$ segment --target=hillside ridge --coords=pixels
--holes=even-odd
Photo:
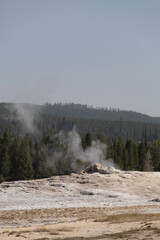
[[[54,116],[65,117],[74,118],[89,119],[93,119],[107,121],[127,121],[136,122],[147,123],[160,124],[160,117],[153,117],[139,112],[126,110],[121,110],[118,108],[98,108],[82,104],[68,103],[53,103],[55,104],[45,103],[44,105],[40,105],[27,103],[0,103],[0,115],[8,110],[12,112],[12,111],[16,105],[16,108],[21,107],[34,111],[39,111],[40,113],[49,115]]]

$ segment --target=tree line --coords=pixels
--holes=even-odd
[[[99,133],[102,133],[105,137],[108,143],[109,144],[113,143],[115,137],[122,136],[124,140],[130,139],[135,142],[144,141],[152,142],[156,139],[160,139],[160,124],[154,124],[151,117],[147,121],[144,114],[142,118],[140,113],[139,118],[132,117],[132,114],[137,114],[127,112],[128,116],[130,116],[130,121],[127,121],[124,117],[120,115],[116,118],[112,117],[105,120],[103,118],[99,119],[93,119],[91,112],[96,112],[95,117],[100,115],[100,110],[89,108],[87,106],[71,104],[67,104],[65,105],[61,104],[38,106],[37,105],[25,104],[26,105],[21,105],[23,112],[29,115],[28,118],[33,117],[32,126],[37,130],[36,133],[39,136],[50,134],[54,134],[62,130],[65,131],[71,131],[74,125],[76,126],[80,135],[84,136],[87,131],[92,133],[93,138],[96,138]],[[0,104],[0,136],[1,138],[6,130],[13,137],[22,136],[26,136],[26,133],[32,136],[34,134],[30,131],[26,131],[26,124],[23,119],[19,119],[18,113],[13,104]],[[105,110],[101,109],[102,113],[105,112],[106,116],[110,116],[110,113],[114,114],[114,111]],[[120,114],[122,111],[116,111],[116,114]]]
[[[110,121],[109,120],[119,121],[123,120],[124,121],[138,122],[149,123],[160,123],[160,118],[158,117],[151,117],[145,114],[140,113],[132,111],[128,111],[112,108],[107,107],[103,108],[95,108],[91,106],[79,104],[71,103],[64,103],[66,104],[58,103],[53,104],[47,103],[46,104],[42,106],[42,112],[45,113],[56,116],[60,116],[64,117],[65,116],[71,118],[95,119]]]
[[[55,136],[47,135],[39,138],[35,138],[30,136],[20,137],[13,137],[8,133],[6,131],[0,139],[0,182],[7,181],[24,180],[48,177],[54,175],[70,174],[70,173],[74,172],[72,165],[71,159],[66,160],[64,156],[67,150],[65,145]],[[106,147],[106,160],[112,158],[117,165],[123,170],[148,171],[160,171],[160,141],[157,139],[152,142],[144,141],[137,143],[131,140],[125,140],[121,136],[114,139],[113,143]],[[91,133],[87,132],[81,139],[81,144],[84,151],[88,148],[92,146],[92,141],[93,137]],[[101,133],[97,135],[97,139],[103,143],[107,143],[105,137]],[[58,158],[56,157],[58,154]]]
[[[106,155],[106,160],[112,158],[117,166],[118,167],[123,170],[130,171],[160,171],[160,140],[156,139],[152,142],[148,142],[147,140],[136,143],[133,140],[129,139],[125,140],[120,136],[115,138],[113,142],[109,146],[103,134],[98,134],[97,139],[103,143],[107,144]],[[86,136],[82,138],[82,143],[83,149],[86,149],[86,147],[91,146],[91,141],[92,137],[91,133],[86,133]]]
[[[119,138],[115,138],[114,142],[107,150],[107,158],[113,158],[114,162],[118,164],[122,170],[126,170],[145,171],[159,171],[160,169],[160,141],[157,139],[152,142],[147,142],[147,141],[136,143],[131,140],[128,140],[124,141],[120,136]]]

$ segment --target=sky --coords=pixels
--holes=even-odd
[[[85,104],[96,107],[109,107],[140,112],[154,116],[160,116],[160,0],[0,0],[0,102],[23,102],[39,104],[43,104],[47,102],[54,103],[78,103]]]

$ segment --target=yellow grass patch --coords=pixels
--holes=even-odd
[[[64,232],[71,231],[71,228],[66,226],[67,225],[64,225],[60,226],[53,226],[55,227],[47,226],[41,226],[27,230],[20,228],[19,228],[12,230],[2,231],[3,234],[8,234],[8,236],[14,235],[19,236],[22,234],[33,232],[40,233],[48,233],[52,235],[58,235],[60,231],[61,232]]]
[[[160,213],[154,214],[150,213],[152,214],[135,213],[125,213],[127,214],[123,214],[111,215],[103,217],[97,217],[99,218],[95,219],[95,222],[105,222],[118,223],[129,222],[133,222],[150,221],[156,221],[160,220]]]

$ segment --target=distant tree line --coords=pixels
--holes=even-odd
[[[155,139],[160,139],[160,124],[142,123],[135,122],[113,121],[107,121],[91,119],[84,119],[74,118],[60,117],[49,115],[41,114],[35,119],[34,124],[35,128],[37,129],[36,136],[41,136],[49,134],[54,134],[60,131],[71,131],[75,125],[76,126],[80,135],[83,136],[87,131],[92,132],[93,139],[95,139],[99,133],[102,133],[105,137],[109,145],[113,141],[115,137],[122,136],[125,140],[130,139],[134,141],[134,142],[145,141],[151,142]],[[27,134],[33,137],[34,133],[25,131],[27,130],[24,123],[9,115],[5,116],[2,113],[2,117],[0,114],[0,136],[1,138],[6,130],[12,137],[25,136],[27,132]]]
[[[141,141],[145,141],[152,142],[156,139],[160,139],[160,118],[153,118],[143,114],[128,111],[124,111],[109,109],[97,109],[86,106],[88,105],[74,104],[45,104],[44,106],[40,106],[29,104],[24,104],[20,107],[23,107],[27,114],[36,116],[33,121],[33,125],[36,129],[36,137],[38,137],[49,134],[54,134],[62,130],[65,131],[71,131],[74,125],[76,126],[80,135],[83,136],[87,131],[91,132],[94,139],[95,139],[99,133],[102,133],[105,137],[109,145],[113,142],[115,137],[122,136],[124,140],[130,139],[137,143]],[[12,104],[0,103],[0,136],[1,138],[6,130],[13,137],[21,136],[19,137],[26,136],[26,133],[32,136],[35,133],[31,132],[27,132],[26,129],[25,123],[18,118],[16,110]]]
[[[160,118],[158,117],[151,117],[145,114],[140,113],[132,111],[127,111],[109,107],[101,108],[95,108],[91,106],[79,104],[71,103],[64,103],[66,104],[58,103],[53,104],[47,103],[42,107],[42,112],[48,114],[56,116],[65,116],[71,118],[92,119],[110,121],[114,120],[115,121],[129,121],[133,122],[154,123],[160,123]]]

